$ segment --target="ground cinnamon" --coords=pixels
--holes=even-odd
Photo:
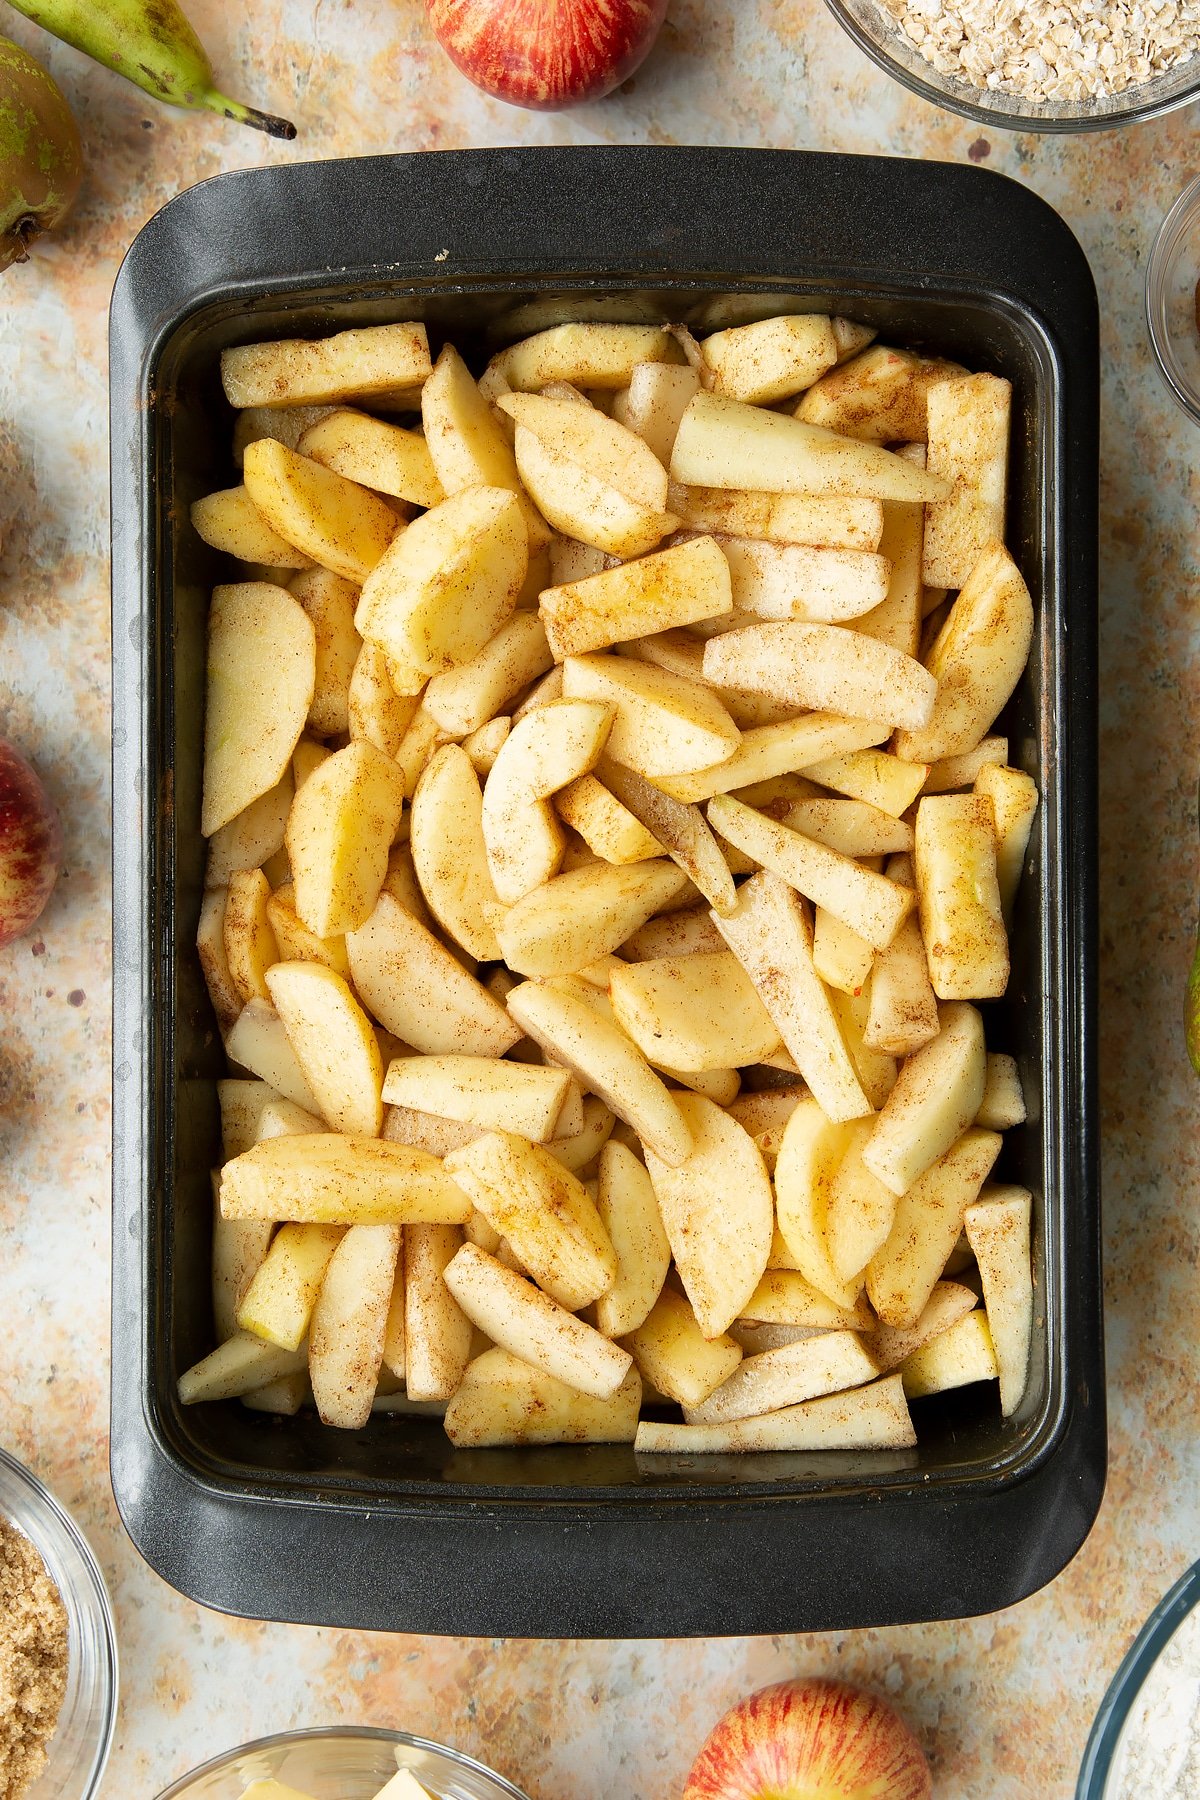
[[[43,1770],[47,1759],[47,1744],[55,1728],[65,1691],[68,1662],[68,1623],[62,1600],[35,1545],[8,1521],[0,1517],[0,1800],[20,1800]]]

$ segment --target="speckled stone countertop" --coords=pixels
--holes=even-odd
[[[50,62],[78,115],[90,161],[86,191],[69,227],[2,280],[0,320],[0,727],[35,758],[64,812],[68,868],[37,933],[0,954],[0,1440],[56,1488],[90,1535],[112,1587],[122,1652],[122,1711],[105,1793],[146,1797],[216,1749],[271,1730],[343,1721],[395,1725],[449,1740],[493,1763],[538,1800],[675,1800],[697,1744],[725,1706],[760,1682],[797,1672],[837,1672],[898,1696],[933,1758],[939,1800],[1071,1795],[1088,1728],[1106,1683],[1151,1605],[1200,1551],[1200,1227],[1194,1198],[1196,1085],[1186,1065],[1179,1021],[1196,886],[1195,782],[1200,750],[1197,434],[1167,398],[1150,361],[1141,301],[1144,262],[1159,216],[1200,164],[1194,112],[1126,131],[1066,140],[990,135],[908,97],[861,58],[817,0],[677,0],[655,56],[622,95],[567,117],[528,116],[475,96],[428,38],[418,0],[266,0],[254,9],[193,0],[189,10],[229,90],[298,119],[298,143],[278,146],[214,118],[170,113],[14,17],[3,26]],[[970,1623],[758,1640],[547,1644],[427,1640],[232,1622],[180,1599],[145,1566],[119,1526],[106,1473],[110,1080],[106,304],[120,256],[140,225],[177,190],[218,171],[264,160],[513,143],[626,141],[826,148],[981,161],[1033,186],[1068,218],[1093,263],[1103,309],[1102,652],[1102,1045],[1111,1471],[1100,1522],[1072,1566],[1044,1592],[1011,1610]]]

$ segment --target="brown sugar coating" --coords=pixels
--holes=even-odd
[[[0,1517],[0,1800],[20,1800],[43,1770],[47,1759],[47,1746],[55,1728],[65,1692],[68,1663],[68,1623],[62,1600],[35,1546],[8,1521]]]

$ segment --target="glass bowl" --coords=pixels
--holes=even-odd
[[[162,1792],[157,1800],[240,1800],[245,1788],[255,1780],[275,1779],[315,1800],[370,1800],[399,1769],[408,1769],[436,1800],[528,1800],[519,1789],[478,1762],[451,1748],[397,1730],[348,1727],[294,1731],[260,1739],[222,1754],[187,1775]]]
[[[1155,117],[1200,98],[1200,54],[1164,73],[1109,98],[1081,101],[1035,101],[1013,92],[983,89],[956,77],[941,74],[923,55],[879,0],[825,0],[829,9],[866,55],[909,90],[928,101],[968,117],[982,126],[1015,131],[1060,132],[1107,129]]]
[[[1200,323],[1197,312],[1197,285],[1200,280],[1200,176],[1181,193],[1163,219],[1151,250],[1146,277],[1146,312],[1151,343],[1159,368],[1174,398],[1195,422],[1200,424]]]
[[[89,1545],[65,1509],[29,1470],[0,1448],[0,1512],[33,1542],[59,1592],[67,1615],[69,1656],[66,1689],[56,1728],[48,1745],[48,1761],[41,1775],[26,1792],[22,1800],[87,1800],[98,1794],[115,1727],[118,1680],[116,1643],[110,1602],[104,1580]]]
[[[1191,1647],[1196,1660],[1196,1675],[1177,1672],[1177,1697],[1182,1703],[1173,1716],[1159,1717],[1156,1730],[1150,1726],[1156,1749],[1165,1755],[1169,1763],[1154,1770],[1152,1788],[1135,1777],[1131,1784],[1128,1760],[1132,1743],[1147,1721],[1145,1708],[1138,1702],[1154,1697],[1147,1684],[1184,1624],[1200,1606],[1200,1562],[1186,1573],[1157,1605],[1116,1672],[1093,1723],[1077,1785],[1076,1800],[1125,1800],[1125,1795],[1152,1796],[1159,1800],[1196,1793],[1194,1781],[1199,1748],[1194,1748],[1186,1766],[1179,1765],[1185,1749],[1186,1720],[1200,1726],[1200,1636]],[[1171,1665],[1167,1663],[1162,1671],[1164,1683]]]

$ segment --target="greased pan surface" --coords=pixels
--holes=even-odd
[[[641,148],[436,153],[261,169],[219,177],[179,196],[136,239],[116,283],[111,314],[115,841],[113,1483],[126,1525],[146,1558],[172,1585],[208,1605],[259,1618],[463,1635],[618,1636],[781,1632],[964,1616],[1008,1605],[1052,1578],[1083,1542],[1100,1503],[1105,1461],[1095,1080],[1097,316],[1084,254],[1057,214],[1019,185],[971,167],[803,153]],[[186,526],[189,501],[232,478],[218,357],[225,344],[417,316],[480,364],[501,343],[564,318],[680,319],[701,329],[783,311],[832,308],[877,326],[888,341],[936,350],[1013,379],[1015,408],[1009,535],[1039,609],[1032,664],[1005,717],[1013,751],[1043,792],[1015,933],[1013,980],[988,1035],[1019,1058],[1031,1117],[1008,1141],[999,1172],[1034,1189],[1037,1314],[1030,1389],[1016,1418],[980,1417],[973,1394],[920,1403],[916,1453],[637,1460],[628,1447],[456,1452],[433,1419],[376,1418],[362,1434],[330,1431],[310,1417],[270,1423],[234,1404],[181,1409],[176,1375],[211,1346],[207,1267],[221,1049],[192,947],[204,873],[199,821],[205,612],[223,563]]]

